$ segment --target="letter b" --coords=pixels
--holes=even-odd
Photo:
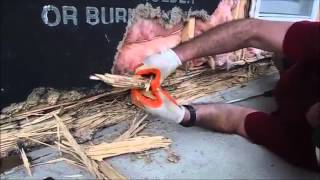
[[[99,10],[95,7],[86,7],[86,22],[91,25],[95,25],[99,23],[100,22],[99,15]]]

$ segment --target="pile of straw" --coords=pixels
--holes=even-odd
[[[121,81],[122,87],[95,95],[72,101],[58,101],[56,105],[42,104],[27,110],[14,111],[10,114],[1,114],[0,125],[0,148],[1,156],[6,156],[13,151],[19,152],[17,142],[22,142],[27,151],[31,147],[39,147],[39,145],[44,145],[56,148],[65,153],[71,154],[77,161],[66,159],[73,164],[84,167],[90,172],[98,178],[111,179],[124,179],[126,178],[106,163],[100,162],[102,159],[122,154],[139,152],[155,148],[167,148],[172,141],[163,137],[140,137],[136,135],[147,125],[142,121],[147,117],[137,120],[142,114],[136,106],[132,105],[129,97],[128,88],[132,86],[136,86],[136,79],[129,79],[132,77],[124,77],[131,82],[126,84]],[[227,72],[224,70],[212,70],[207,67],[201,67],[190,72],[179,70],[162,84],[177,100],[179,104],[187,104],[198,98],[232,87],[241,85],[249,81],[270,73],[274,73],[276,69],[272,64],[270,59],[266,59],[257,62],[253,62],[236,68]],[[93,135],[102,129],[130,119],[133,120],[127,131],[117,138],[105,140],[110,143],[106,143],[91,146],[79,144],[92,140]],[[146,88],[151,81],[147,79],[139,79],[139,86]],[[119,81],[109,81],[110,84],[115,83],[119,83]],[[115,76],[111,78],[121,78],[123,77]]]
[[[59,151],[69,155],[69,158],[65,157],[61,157],[47,162],[33,165],[32,167],[38,165],[58,162],[63,161],[79,167],[84,168],[87,170],[98,179],[128,179],[119,173],[119,172],[106,162],[103,162],[103,159],[129,153],[135,153],[142,152],[153,149],[164,148],[168,148],[171,143],[171,140],[160,136],[136,136],[147,124],[143,123],[147,116],[148,115],[143,116],[139,121],[136,115],[127,131],[110,143],[103,143],[95,145],[79,145],[65,124],[63,119],[56,114],[52,114],[57,123],[56,131],[57,139],[54,143],[56,145],[51,145],[28,137],[28,139],[55,149],[59,150]],[[30,165],[22,147],[21,152],[24,165],[29,175],[32,176]]]
[[[90,140],[95,133],[101,129],[135,117],[139,110],[135,106],[131,104],[127,89],[124,89],[118,89],[92,96],[83,98],[79,100],[64,102],[59,102],[55,105],[40,105],[30,110],[22,112],[16,112],[9,115],[2,115],[0,122],[0,141],[1,145],[0,148],[1,156],[6,156],[10,151],[18,149],[16,145],[19,140],[26,141],[24,146],[31,146],[35,144],[25,139],[32,138],[47,142],[53,142],[56,138],[55,134],[56,124],[52,114],[57,114],[61,116],[67,126],[71,130],[73,134],[80,143]],[[190,72],[186,72],[179,70],[171,77],[162,84],[177,100],[179,104],[186,104],[191,102],[196,99],[218,91],[245,83],[250,80],[255,79],[268,73],[277,71],[274,67],[270,65],[270,59],[265,61],[257,62],[252,64],[239,67],[227,72],[223,70],[219,71],[214,71],[206,67],[203,67]]]

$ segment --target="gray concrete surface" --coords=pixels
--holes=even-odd
[[[320,174],[295,167],[285,162],[281,159],[260,146],[251,143],[240,136],[223,134],[196,127],[188,128],[184,128],[172,122],[167,122],[152,118],[144,133],[159,134],[173,139],[172,149],[179,157],[180,160],[176,163],[170,163],[167,159],[169,153],[164,150],[155,150],[150,152],[148,156],[142,156],[143,158],[137,155],[125,155],[109,159],[108,161],[123,174],[132,179],[320,179]],[[267,90],[272,89],[277,79],[277,76],[270,76],[263,79],[249,83],[246,87],[240,88],[233,88],[217,95],[206,97],[196,102],[224,101],[259,94]],[[55,164],[43,165],[32,168],[34,178],[40,179],[45,177],[86,179],[93,177],[85,171],[79,168],[63,163],[57,163]],[[276,107],[273,98],[260,97],[236,103],[242,105],[257,108],[257,109],[272,112]],[[58,155],[56,152],[49,148],[45,148],[27,154],[33,158],[39,157],[45,154],[52,153],[48,156],[39,159],[32,163],[44,162]],[[19,179],[27,176],[23,168],[19,167],[2,175],[1,178],[10,179]],[[126,128],[126,124],[120,124],[111,130],[105,131],[100,134],[103,138],[111,134],[117,130]]]

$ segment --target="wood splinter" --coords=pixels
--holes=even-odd
[[[132,76],[116,75],[105,73],[107,74],[99,74],[91,75],[90,78],[92,80],[100,80],[114,87],[131,89],[132,88],[146,89],[147,91],[150,87],[150,84],[152,79],[139,76]]]
[[[33,176],[32,175],[30,167],[30,164],[25,152],[23,148],[21,148],[20,151],[21,156],[23,163],[24,167],[25,167],[27,172],[29,176]]]
[[[189,19],[186,23],[182,31],[181,36],[181,41],[182,43],[191,40],[189,39],[193,39],[195,35],[195,18],[193,17]],[[192,62],[190,61],[184,64],[185,71],[187,72],[190,68],[192,64]]]

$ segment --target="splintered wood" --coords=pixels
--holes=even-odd
[[[58,114],[69,129],[72,129],[72,134],[79,142],[83,142],[91,140],[92,136],[101,129],[135,117],[140,109],[131,104],[127,88],[113,90],[110,92],[106,92],[92,96],[85,97],[79,100],[64,102],[59,102],[55,105],[50,105],[42,104],[26,111],[20,111],[9,114],[2,114],[0,122],[0,145],[1,156],[6,156],[10,151],[17,150],[16,143],[19,139],[24,139],[26,147],[36,146],[39,144],[26,139],[31,138],[45,142],[54,142],[57,138],[56,134],[57,126],[52,114]],[[245,64],[227,72],[224,70],[212,70],[205,66],[189,72],[179,70],[171,76],[162,84],[177,100],[178,104],[187,104],[198,98],[232,87],[241,85],[249,81],[260,77],[266,74],[273,73],[277,71],[275,67],[271,65],[271,60],[265,60],[256,62]]]
[[[93,174],[98,178],[113,179],[122,179],[126,178],[105,162],[98,162],[102,159],[118,155],[143,151],[156,148],[166,148],[170,145],[171,141],[163,137],[140,137],[136,135],[147,125],[142,121],[146,118],[138,119],[141,114],[140,110],[130,103],[128,91],[129,85],[126,88],[114,90],[110,92],[106,92],[93,96],[86,97],[82,99],[68,102],[60,102],[56,105],[39,106],[28,111],[16,112],[9,115],[3,116],[0,122],[0,145],[1,155],[5,156],[13,150],[17,150],[16,144],[18,140],[25,140],[24,146],[29,147],[41,144],[47,146],[60,150],[64,153],[71,154],[78,162],[73,164],[80,166],[85,166]],[[194,70],[190,72],[179,70],[165,81],[162,85],[176,98],[179,104],[187,104],[198,98],[232,87],[241,85],[264,75],[277,72],[270,59],[266,59],[257,62],[247,63],[227,72],[223,70],[212,70],[205,66]],[[111,142],[90,146],[76,145],[76,143],[91,140],[94,133],[98,130],[129,119],[133,119],[131,124],[127,131]],[[47,144],[43,142],[54,142],[57,146]],[[57,118],[59,125],[57,129]]]
[[[124,176],[119,173],[109,165],[105,163],[98,164],[98,163],[88,157],[84,150],[77,142],[71,134],[68,129],[66,125],[64,124],[62,119],[55,114],[53,114],[53,115],[57,121],[59,126],[61,130],[62,135],[67,139],[69,146],[70,147],[65,150],[68,151],[68,149],[72,149],[74,153],[69,153],[75,156],[74,157],[80,160],[80,162],[84,164],[87,168],[89,172],[96,176],[97,179],[126,179]],[[101,170],[99,172],[99,169],[103,169]],[[64,147],[66,146],[61,146]]]
[[[24,166],[25,167],[27,172],[29,176],[33,176],[32,175],[30,167],[30,164],[25,152],[23,148],[20,149],[21,158],[23,162]]]
[[[184,42],[189,40],[193,38],[195,34],[195,18],[190,18],[186,23],[182,31],[181,38],[181,42]]]
[[[116,142],[130,138],[135,136],[146,127],[147,123],[143,123],[143,122],[148,116],[149,115],[144,115],[139,121],[138,118],[139,116],[134,117],[133,121],[131,122],[130,126],[126,132],[125,132],[113,141]]]
[[[195,34],[195,25],[196,21],[195,18],[191,18],[186,22],[181,34],[181,41],[182,43],[188,41],[193,38],[194,38]],[[191,68],[191,62],[189,61],[184,64],[184,67],[186,71]]]
[[[84,152],[81,146],[79,146],[75,139],[73,137],[70,133],[68,129],[63,123],[61,119],[56,115],[54,113],[54,116],[56,119],[63,135],[67,140],[70,144],[73,149],[73,151],[77,153],[81,159],[82,162],[87,166],[89,171],[93,174],[96,175],[96,178],[103,179],[105,179],[104,175],[99,172],[98,170],[98,166],[94,161],[90,160]]]
[[[103,143],[96,145],[83,146],[79,145],[70,132],[67,127],[63,122],[64,120],[57,115],[52,113],[57,122],[57,130],[58,142],[54,142],[58,147],[54,146],[35,140],[39,143],[59,150],[72,156],[76,161],[70,159],[64,158],[60,158],[46,162],[43,164],[54,163],[64,161],[83,168],[84,167],[92,174],[98,179],[127,179],[112,167],[112,166],[105,162],[102,163],[103,159],[124,154],[141,152],[153,149],[168,148],[172,141],[168,139],[161,136],[136,136],[138,132],[140,132],[145,126],[147,124],[142,122],[147,118],[147,114],[140,119],[139,120],[137,115],[133,120],[130,126],[126,132],[117,138],[111,143]],[[21,149],[21,153],[24,164],[27,170],[29,175],[31,176],[31,170],[27,158],[23,149]],[[67,139],[60,142],[61,138]],[[35,165],[41,165],[40,163]]]
[[[196,99],[204,96],[209,93],[213,93],[227,88],[240,83],[244,80],[249,80],[257,76],[261,75],[270,70],[272,72],[277,71],[270,60],[266,62],[260,63],[254,63],[259,60],[256,58],[249,58],[251,59],[241,60],[232,63],[232,67],[239,67],[248,65],[248,69],[242,69],[236,68],[231,70],[226,73],[222,73],[222,69],[217,73],[213,70],[209,70],[205,67],[201,67],[190,72],[184,72],[178,69],[175,75],[169,77],[162,85],[170,91],[177,100],[179,104],[186,104]],[[100,77],[106,76],[109,78],[108,82],[104,81],[108,84],[115,87],[119,87],[117,80],[125,81],[127,78],[131,82],[126,84],[122,83],[124,89],[140,88],[134,84],[142,83],[146,85],[150,84],[150,80],[142,77],[138,80],[136,80],[135,76],[130,77],[128,76],[116,75],[110,76],[110,74],[100,75]],[[258,67],[257,72],[252,72],[253,67]],[[216,77],[212,75],[216,73]],[[187,79],[194,79],[191,81]]]
[[[130,138],[125,140],[109,143],[102,143],[98,145],[89,146],[85,148],[86,150],[86,154],[90,157],[95,160],[101,161],[105,158],[107,158],[124,154],[141,152],[152,149],[164,148],[168,148],[172,141],[168,139],[161,136],[156,136],[152,137],[146,136],[137,136],[139,137]]]
[[[115,75],[106,73],[107,74],[101,75],[103,74],[97,74],[90,76],[90,79],[95,80],[100,80],[108,84],[112,84],[113,87],[124,88],[136,88],[145,89],[149,87],[150,82],[151,81],[146,78],[145,78],[138,76],[131,76],[133,77]]]

